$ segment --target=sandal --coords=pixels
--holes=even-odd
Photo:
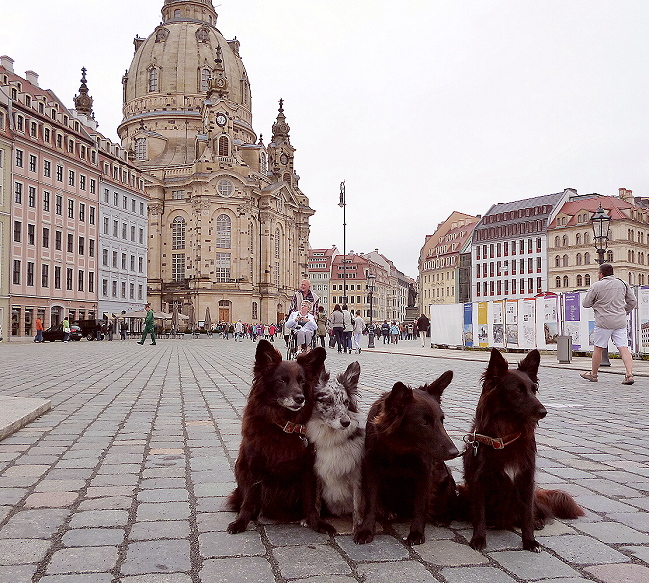
[[[592,372],[585,372],[580,374],[581,377],[591,382],[598,382],[598,378],[597,375],[593,375]]]
[[[632,374],[626,375],[625,373],[624,381],[623,379],[622,384],[626,385],[630,385],[634,384],[634,375]]]

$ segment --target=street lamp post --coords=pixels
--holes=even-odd
[[[601,266],[605,261],[605,253],[608,247],[610,223],[611,218],[603,208],[600,203],[599,207],[593,215],[591,219],[594,237],[594,243],[597,255],[597,263]],[[605,347],[602,354],[601,366],[607,367],[611,366],[608,354],[608,349]]]
[[[343,292],[342,303],[346,305],[347,301],[346,268],[346,198],[345,181],[340,182],[340,194],[339,205],[343,210]]]
[[[368,328],[368,348],[375,348],[374,341],[375,336],[374,332],[373,317],[373,295],[376,276],[370,272],[367,277],[368,279],[367,287],[369,300],[369,306],[370,322]]]

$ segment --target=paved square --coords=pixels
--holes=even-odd
[[[233,515],[223,510],[224,500],[235,485],[233,471],[239,443],[240,419],[249,389],[256,343],[237,343],[216,337],[209,339],[161,340],[157,346],[138,346],[135,341],[87,342],[64,344],[0,343],[0,397],[24,397],[51,402],[51,410],[0,442],[0,581],[64,581],[198,583],[307,581],[311,582],[412,581],[448,583],[549,581],[613,581],[632,576],[634,583],[649,581],[649,446],[646,393],[648,381],[639,362],[636,385],[622,387],[620,374],[601,374],[598,384],[582,382],[576,369],[587,364],[556,365],[556,357],[543,357],[539,396],[549,412],[538,428],[538,484],[570,491],[588,512],[581,520],[556,523],[537,533],[544,550],[538,555],[521,550],[518,533],[488,532],[488,550],[480,554],[467,547],[470,525],[455,522],[449,530],[428,525],[426,545],[409,549],[402,541],[408,525],[387,525],[374,543],[358,548],[350,538],[348,522],[339,521],[341,534],[330,538],[295,525],[279,525],[262,520],[238,536],[224,532]],[[456,374],[443,399],[447,430],[459,448],[470,426],[487,357],[485,353],[421,349],[416,340],[393,347],[386,345],[351,356],[329,351],[327,366],[336,375],[354,358],[361,363],[361,401],[364,410],[397,380],[417,387],[451,368]],[[457,481],[461,481],[460,459],[450,463]],[[510,363],[521,357],[509,354]]]

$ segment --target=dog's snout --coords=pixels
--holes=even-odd
[[[459,456],[459,450],[452,443],[451,446],[448,448],[446,460],[448,460],[453,459]]]
[[[347,428],[350,424],[351,423],[349,419],[342,419],[340,422],[340,423],[343,428]]]
[[[547,411],[544,406],[540,406],[537,413],[538,414],[538,418],[540,419],[544,418],[547,414]]]
[[[305,402],[305,397],[302,395],[296,395],[295,397],[294,395],[294,400],[296,403],[301,405],[302,404]]]

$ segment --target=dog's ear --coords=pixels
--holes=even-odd
[[[330,376],[330,373],[326,371],[326,369],[324,366],[321,370],[317,384],[320,386],[325,386],[329,380]]]
[[[344,386],[348,393],[356,390],[359,381],[360,373],[360,364],[356,361],[351,363],[350,363],[346,370],[338,375],[337,380]]]
[[[422,389],[427,392],[432,396],[439,402],[441,403],[441,396],[446,387],[451,383],[453,376],[453,371],[450,370],[445,372],[437,379],[433,383],[424,385]]]
[[[386,399],[385,404],[387,409],[395,411],[401,411],[414,399],[413,394],[411,389],[401,382],[396,382]]]
[[[508,371],[508,363],[497,348],[492,348],[490,360],[487,368],[484,374],[484,378],[500,378]]]
[[[326,358],[326,350],[321,347],[317,347],[305,354],[302,354],[297,357],[297,363],[303,367],[308,375],[312,378],[319,378],[321,372],[324,367],[324,363]]]
[[[261,338],[258,343],[256,351],[254,370],[254,375],[258,376],[262,375],[271,369],[279,365],[282,360],[281,354],[275,349],[271,343]]]
[[[540,363],[540,354],[538,350],[534,349],[528,353],[526,357],[520,362],[518,366],[518,370],[527,374],[534,383],[538,383],[538,370]]]

